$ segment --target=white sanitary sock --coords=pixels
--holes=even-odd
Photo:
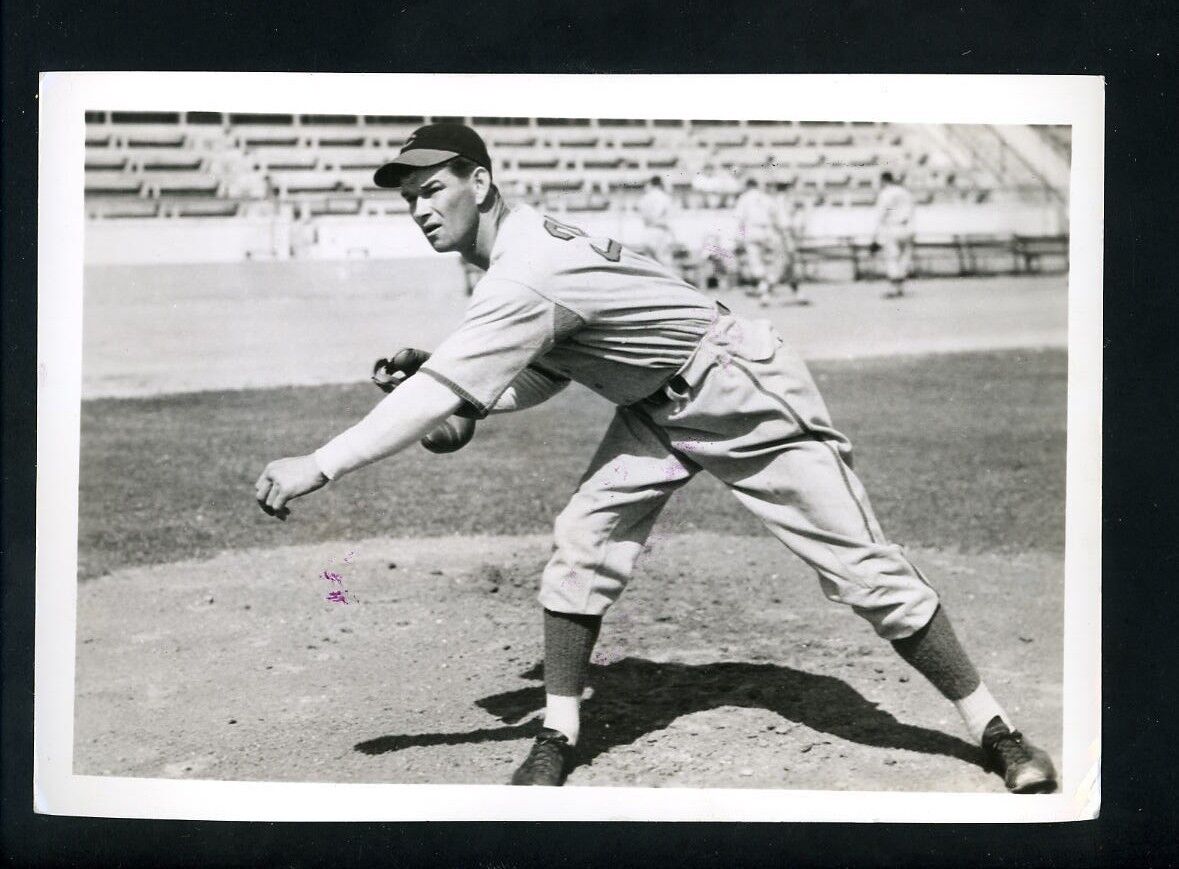
[[[1009,728],[1014,729],[1008,716],[993,697],[983,681],[969,696],[953,702],[962,718],[970,735],[975,742],[981,744],[983,733],[988,723],[997,715],[1006,723]]]
[[[579,711],[580,697],[546,694],[546,706],[543,726],[560,731],[568,738],[570,745],[575,745],[579,736],[580,718]]]

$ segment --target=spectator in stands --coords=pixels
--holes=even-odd
[[[887,299],[896,299],[905,296],[905,282],[911,273],[914,238],[913,220],[914,212],[914,201],[912,195],[890,171],[884,171],[881,176],[881,189],[877,199],[876,227],[873,239],[873,249],[879,251],[883,258],[885,274],[892,286],[883,296]]]
[[[737,199],[734,212],[737,228],[737,246],[743,253],[743,272],[756,286],[755,294],[762,307],[769,307],[779,277],[782,273],[782,255],[784,244],[781,232],[782,221],[780,208],[773,198],[762,189],[757,179],[750,177],[746,182],[746,189]]]
[[[675,245],[675,239],[671,226],[672,200],[663,187],[662,177],[655,176],[650,179],[642,196],[637,203],[637,209],[643,224],[643,238],[637,250],[668,266],[673,265],[673,252]]]

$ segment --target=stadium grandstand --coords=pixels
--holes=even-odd
[[[639,232],[634,206],[647,180],[659,175],[677,205],[676,232],[685,261],[710,238],[731,234],[731,206],[750,177],[784,199],[804,202],[808,230],[801,250],[811,279],[871,276],[873,260],[866,253],[882,171],[897,175],[917,199],[918,274],[962,274],[1060,271],[1066,268],[1070,128],[1045,126],[911,125],[874,122],[800,122],[765,120],[532,118],[114,111],[86,112],[85,200],[88,262],[185,262],[304,258],[329,259],[419,256],[430,252],[405,215],[406,207],[398,193],[373,185],[373,171],[397,152],[413,129],[428,122],[461,121],[476,127],[489,144],[496,182],[510,199],[523,200],[625,242]]]

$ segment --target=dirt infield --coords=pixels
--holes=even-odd
[[[457,321],[465,300],[459,280],[432,262],[411,264],[329,263],[87,270],[83,395],[83,402],[74,767],[81,774],[236,780],[503,783],[526,749],[543,703],[540,618],[534,588],[550,549],[548,526],[587,460],[610,409],[572,389],[540,409],[487,422],[471,446],[452,457],[427,457],[418,449],[329,487],[285,526],[261,516],[249,488],[265,461],[317,444],[370,407],[378,395],[369,385],[285,387],[359,381],[375,356],[409,343],[430,347]],[[995,694],[1033,739],[1060,759],[1064,449],[1067,358],[1061,351],[945,355],[936,366],[913,354],[1065,346],[1066,288],[1062,278],[918,282],[910,299],[884,303],[876,286],[815,286],[812,308],[772,308],[768,315],[813,365],[837,423],[857,443],[857,464],[887,531],[904,541],[941,594]],[[606,622],[595,660],[580,765],[569,784],[884,790],[1002,791],[1001,780],[983,770],[952,708],[848,610],[824,600],[812,572],[774,541],[712,480],[671,502],[633,584]],[[746,296],[723,297],[737,313],[764,315]]]
[[[517,537],[383,538],[228,553],[210,560],[124,570],[79,588],[75,771],[81,774],[238,780],[503,783],[526,749],[543,703],[539,620],[533,585],[549,550],[547,535]],[[951,707],[850,612],[823,599],[812,573],[767,536],[657,535],[623,603],[607,617],[594,662],[580,765],[569,785],[749,787],[816,789],[1002,791],[1001,780],[983,770]],[[938,587],[993,689],[1025,729],[1057,758],[1060,751],[1061,559],[1044,554],[1007,557],[913,552]],[[346,589],[347,605],[324,600],[334,588]],[[340,575],[340,585],[321,576],[324,569]]]
[[[403,346],[433,347],[459,321],[466,299],[458,263],[436,258],[388,262],[283,262],[228,265],[89,267],[85,276],[83,397],[138,396],[196,390],[355,382],[366,377],[373,360]],[[1025,347],[1064,347],[1067,335],[1067,289],[1064,277],[993,278],[915,281],[910,299],[882,301],[880,284],[818,285],[807,288],[814,306],[762,309],[742,294],[728,293],[720,298],[738,314],[772,318],[786,339],[807,359],[832,359]]]

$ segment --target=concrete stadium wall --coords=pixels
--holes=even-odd
[[[315,259],[319,260],[388,259],[427,256],[432,250],[407,215],[369,218],[323,217],[308,225],[281,218],[118,219],[89,221],[86,228],[85,262],[90,265],[239,262],[253,260]],[[918,208],[915,220],[918,236],[942,236],[958,234],[1035,235],[1063,234],[1066,230],[1054,209],[1037,205],[999,204],[986,206],[932,205]],[[876,215],[872,208],[815,208],[808,217],[809,237],[870,236]],[[722,243],[734,236],[736,227],[730,210],[681,212],[675,223],[678,240],[697,251],[712,234]],[[643,237],[639,219],[633,212],[611,211],[554,215],[591,233],[634,244]]]

